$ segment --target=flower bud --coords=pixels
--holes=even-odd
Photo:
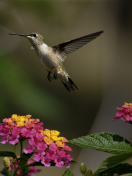
[[[87,170],[85,163],[81,163],[80,168],[80,172],[83,174],[85,174]]]
[[[9,168],[10,166],[10,161],[9,157],[4,157],[3,163],[6,168]]]
[[[86,174],[86,176],[91,176],[92,174],[92,170],[88,170]]]

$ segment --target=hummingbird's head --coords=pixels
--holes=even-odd
[[[38,33],[34,32],[32,32],[32,33],[26,36],[33,45],[33,46],[37,46],[43,44],[43,36]]]
[[[29,38],[29,40],[35,48],[37,46],[43,44],[43,36],[36,32],[31,32],[33,33],[26,35],[28,34],[21,34],[13,33],[9,33],[9,35],[16,35],[26,37],[28,40]]]

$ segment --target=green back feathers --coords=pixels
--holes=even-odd
[[[62,70],[64,70],[67,76],[70,77],[68,73],[62,64]]]

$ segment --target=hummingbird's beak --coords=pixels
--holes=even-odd
[[[11,35],[16,35],[26,37],[29,35],[23,34],[11,33],[8,34]]]

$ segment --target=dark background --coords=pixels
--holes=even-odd
[[[112,118],[114,118],[117,111],[115,107],[120,107],[125,101],[129,103],[132,101],[132,24],[132,1],[126,0],[115,1],[107,0],[96,0],[92,1],[86,0],[60,0],[56,1],[24,0],[0,0],[0,116],[1,120],[9,117],[13,114],[17,114],[22,115],[31,114],[34,118],[38,118],[44,122],[44,128],[52,129],[60,131],[62,136],[70,139],[86,135],[92,132],[108,131],[117,133],[131,140],[131,133],[130,125],[124,123],[120,121],[112,122]],[[28,34],[32,32],[38,32],[43,35],[45,44],[53,46],[68,40],[76,38],[91,33],[96,32],[101,30],[105,30],[103,34],[82,48],[71,54],[67,58],[64,63],[66,69],[79,90],[76,92],[69,93],[64,87],[59,80],[50,83],[47,79],[47,72],[37,57],[35,51],[30,49],[31,45],[28,40],[22,37],[8,35],[8,33],[24,33]],[[43,172],[38,175],[62,175],[66,168],[64,167],[60,169],[53,167],[51,168],[43,168]],[[81,150],[80,148],[70,145],[73,149],[72,156],[76,161]],[[0,145],[1,150],[11,149],[11,145],[4,145]],[[90,164],[93,169],[98,169],[93,167],[94,163]],[[79,168],[79,164],[75,167]],[[124,133],[128,130],[128,133]]]

